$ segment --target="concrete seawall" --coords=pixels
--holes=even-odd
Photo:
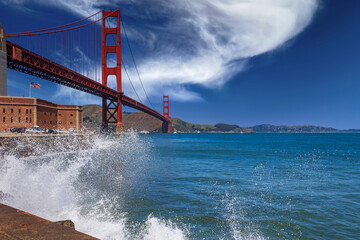
[[[17,239],[26,240],[30,240],[35,239],[39,240],[52,239],[60,239],[89,240],[94,240],[98,239],[77,231],[70,227],[64,226],[61,224],[49,221],[31,214],[11,207],[0,203],[0,239],[9,240]]]
[[[69,220],[56,222],[52,222],[23,211],[14,208],[1,203],[3,199],[6,199],[7,194],[2,192],[0,188],[0,239],[19,239],[23,240],[38,239],[87,239],[92,240],[98,239],[82,233],[75,230],[73,223]],[[6,134],[0,134],[0,165],[4,155],[10,155],[19,158],[45,155],[60,152],[70,152],[90,149],[94,143],[94,139],[98,137],[97,135],[27,135],[13,134],[9,136]]]

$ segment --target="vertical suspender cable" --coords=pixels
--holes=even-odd
[[[137,66],[132,50],[128,39],[126,30],[124,22],[121,17],[121,15],[120,14],[120,19],[124,30],[125,36],[132,58],[137,74],[139,78],[140,82],[145,94],[148,101],[152,107],[154,110],[154,108],[151,102],[145,89],[141,78],[138,70]]]
[[[84,50],[82,56],[83,54],[83,75],[85,75],[85,66],[84,68],[85,64],[85,29],[83,29],[83,34],[82,32],[83,38],[83,48]]]
[[[56,48],[56,32],[55,34],[55,64],[57,59]]]
[[[61,38],[61,65],[63,65],[63,34],[60,34]]]

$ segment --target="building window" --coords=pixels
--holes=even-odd
[[[73,115],[74,114],[70,114],[71,118]]]
[[[28,109],[26,109],[26,114],[28,114]]]
[[[4,116],[3,119],[3,123],[5,123],[6,118]]]
[[[72,123],[74,122],[70,122],[70,125],[74,124]]]
[[[46,120],[44,122],[46,125]]]
[[[28,123],[28,117],[26,117],[26,123]]]
[[[13,109],[11,109],[11,113],[13,113]]]
[[[31,123],[31,118],[30,116],[29,123]]]
[[[59,120],[59,124],[62,124],[61,120],[60,122]]]
[[[6,113],[6,111],[4,107],[3,109],[3,113]]]
[[[21,113],[21,109],[19,109],[19,115]]]
[[[46,115],[46,112],[44,112],[44,115]]]
[[[13,117],[11,117],[11,123],[13,123]]]
[[[19,124],[21,122],[21,118],[19,116],[18,120]]]
[[[59,114],[59,116],[62,116],[62,114]]]
[[[32,111],[30,108],[30,115]]]
[[[50,124],[52,124],[52,121],[50,121]]]

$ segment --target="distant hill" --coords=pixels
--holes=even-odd
[[[123,126],[125,130],[132,129],[138,131],[145,130],[151,132],[161,132],[162,126],[162,122],[159,120],[147,114],[140,112],[136,112],[132,113],[123,113]],[[101,127],[102,117],[102,107],[98,105],[83,105],[83,123],[86,128],[93,129],[97,129]]]
[[[101,107],[98,105],[84,105],[83,108],[83,122],[86,127],[95,127],[99,125],[100,127],[102,120],[102,107]]]
[[[308,125],[298,126],[283,126],[285,125],[278,126],[267,124],[261,124],[263,125],[258,125],[251,127],[255,132],[262,133],[292,133],[305,132],[309,133],[328,132],[335,132],[339,131],[337,129],[325,127]]]
[[[179,132],[253,132],[253,130],[248,128],[243,128],[236,125],[231,125],[222,123],[214,125],[205,124],[201,125],[202,124],[197,124],[189,123],[177,118],[172,118],[172,122],[174,129],[175,129]]]
[[[140,112],[136,112],[132,113],[123,113],[123,124],[124,130],[132,129],[138,131],[161,132],[162,128],[162,121],[155,118],[147,114]],[[220,124],[213,125],[203,124],[205,125],[198,124],[194,124],[186,122],[178,118],[171,118],[173,127],[177,132],[243,132],[253,132],[253,129],[242,128],[236,125]],[[98,105],[83,105],[83,123],[86,128],[92,129],[96,129],[101,127],[102,117],[102,108]]]
[[[236,125],[232,125],[223,123],[219,123],[215,125],[203,124],[204,125],[186,122],[178,118],[171,118],[173,127],[178,132],[185,132],[189,133],[194,132],[231,132],[238,133],[236,132],[251,133],[255,132],[260,133],[318,133],[341,132],[360,132],[358,129],[344,130],[338,130],[333,128],[309,125],[297,126],[284,126],[286,125],[277,126],[269,124],[264,124],[246,128]],[[124,130],[132,129],[138,131],[161,132],[162,126],[162,122],[159,120],[147,114],[140,112],[136,112],[132,113],[123,113],[123,122]],[[102,108],[98,105],[83,105],[83,123],[86,128],[95,129],[100,128],[102,120]]]

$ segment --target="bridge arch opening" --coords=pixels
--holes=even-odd
[[[106,58],[106,67],[109,68],[116,68],[117,66],[117,54],[115,53],[107,53]]]
[[[116,44],[116,36],[117,38],[116,34],[108,34],[106,37],[106,45],[109,46],[116,46],[117,42]]]

